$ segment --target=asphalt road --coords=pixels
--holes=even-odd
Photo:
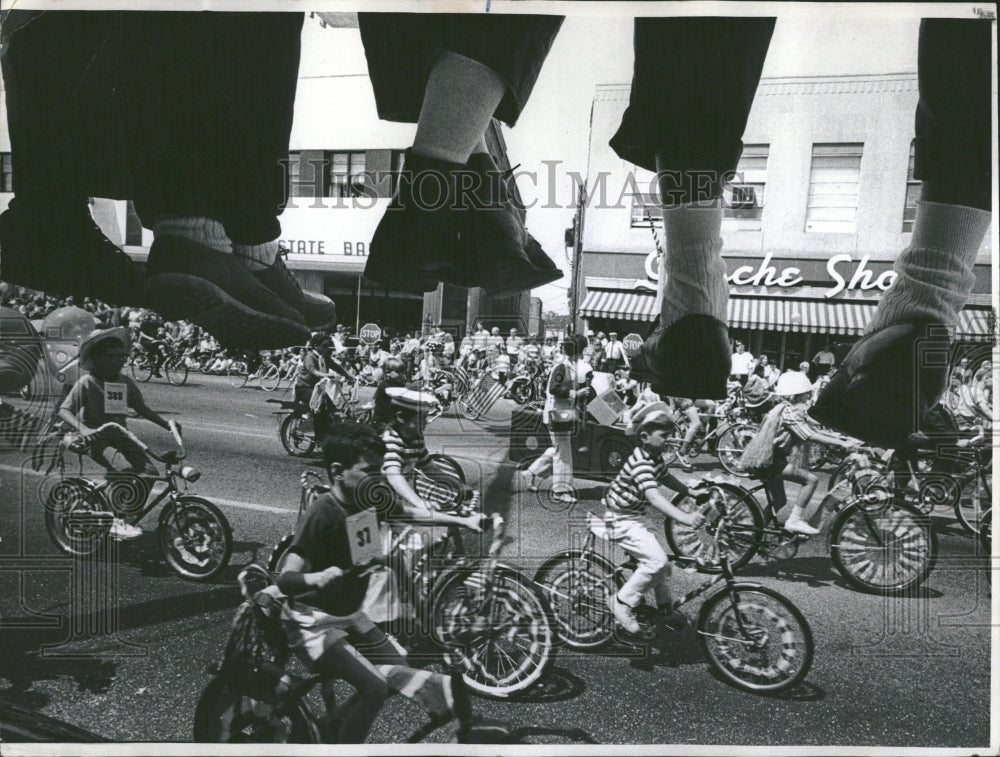
[[[679,634],[664,652],[643,656],[623,644],[585,656],[562,650],[548,679],[515,702],[476,701],[479,713],[510,722],[525,743],[817,745],[986,748],[990,738],[990,599],[988,563],[947,512],[938,515],[941,558],[921,598],[884,599],[847,588],[833,568],[822,536],[808,541],[794,558],[778,563],[757,558],[740,575],[785,593],[807,616],[816,641],[815,661],[805,683],[781,698],[743,693],[712,676],[693,634]],[[310,463],[287,456],[278,440],[276,419],[261,390],[230,388],[222,378],[192,375],[186,387],[172,387],[156,381],[144,386],[148,404],[183,424],[189,459],[204,474],[193,490],[219,504],[232,524],[236,545],[229,569],[214,582],[199,585],[176,578],[158,557],[152,514],[142,524],[147,533],[141,539],[121,544],[118,562],[110,562],[115,614],[92,612],[94,598],[74,597],[72,560],[60,557],[46,535],[38,495],[43,478],[23,468],[24,452],[0,451],[0,697],[119,741],[189,741],[193,708],[209,677],[205,668],[219,656],[239,599],[234,580],[241,565],[266,557],[275,541],[294,527],[298,502],[298,476]],[[511,406],[503,401],[486,423],[475,424],[449,415],[437,420],[428,432],[430,447],[460,458],[469,480],[482,486],[487,509],[504,511],[516,540],[504,557],[530,572],[548,555],[567,547],[575,521],[588,509],[600,509],[601,481],[578,480],[583,500],[570,510],[554,508],[532,494],[512,492],[505,431]],[[371,742],[399,742],[424,720],[414,704],[397,697],[389,701],[373,732]],[[130,424],[152,447],[170,448],[169,435],[143,421]],[[719,473],[711,459],[703,455],[687,478]],[[677,593],[693,587],[702,576],[676,571]],[[443,729],[429,739],[447,741],[450,734]]]

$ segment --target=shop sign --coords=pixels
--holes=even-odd
[[[845,291],[878,289],[885,292],[896,278],[896,273],[891,270],[878,274],[867,267],[870,255],[864,255],[856,264],[852,254],[840,254],[832,257],[827,261],[826,270],[832,282],[824,297],[831,298]],[[780,268],[771,265],[772,254],[768,252],[756,266],[746,265],[736,268],[727,278],[733,286],[793,287],[801,283],[803,279],[800,268],[792,266]],[[653,251],[646,257],[645,268],[647,278],[655,282],[659,280],[659,252]]]

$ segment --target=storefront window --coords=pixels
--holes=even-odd
[[[783,370],[793,369],[797,368],[800,363],[809,359],[806,355],[807,342],[809,335],[803,333],[793,332],[784,333],[784,341],[781,366]]]
[[[365,152],[327,152],[328,178],[326,192],[326,197],[354,197],[362,195],[365,178]]]
[[[861,162],[864,143],[849,143],[845,144],[813,144],[805,232],[834,233],[855,233]]]
[[[902,231],[905,233],[912,232],[915,218],[917,205],[920,195],[921,182],[914,179],[915,147],[915,142],[911,140],[908,162],[906,192],[903,212]]]

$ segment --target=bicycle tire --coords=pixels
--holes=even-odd
[[[978,539],[982,554],[988,558],[992,556],[992,508],[984,513],[980,523],[980,528],[978,534]]]
[[[729,514],[727,532],[730,543],[729,558],[731,570],[736,571],[750,561],[759,551],[763,539],[764,523],[763,512],[753,492],[732,484],[717,483],[712,485],[721,490],[726,497],[727,510]],[[722,514],[717,510],[706,514],[705,523],[696,530],[670,518],[664,520],[665,536],[672,551],[676,555],[698,561],[698,571],[708,573],[722,572],[715,532]],[[680,503],[679,507],[687,513],[698,507],[690,497]]]
[[[482,572],[470,572],[466,567],[455,569],[442,576],[430,601],[430,616],[433,641],[442,648],[443,661],[447,669],[458,668],[470,690],[479,696],[492,699],[507,699],[531,689],[543,678],[554,662],[555,624],[545,597],[529,580],[513,568],[499,566],[495,569],[492,604],[489,610],[489,626],[476,636],[470,626],[482,601]]]
[[[152,365],[148,357],[144,355],[133,356],[130,368],[133,378],[137,381],[144,383],[149,382],[152,377]]]
[[[180,577],[194,581],[209,581],[223,571],[228,565],[233,550],[233,538],[230,524],[219,508],[207,499],[200,497],[187,495],[180,497],[164,506],[160,514],[157,532],[157,541],[162,554],[169,567]]]
[[[462,485],[466,485],[466,479],[464,471],[461,465],[453,458],[443,453],[433,453],[428,458],[429,462],[438,466],[455,476]]]
[[[561,643],[574,650],[587,651],[603,648],[613,640],[615,625],[614,618],[607,601],[617,589],[614,565],[602,556],[580,550],[567,550],[548,558],[535,573],[533,581],[543,592],[552,611],[557,635]]]
[[[189,371],[187,366],[182,358],[175,357],[167,361],[164,365],[164,371],[167,379],[170,384],[176,386],[181,386],[185,384],[188,378]]]
[[[830,532],[830,556],[837,571],[854,587],[870,593],[897,595],[902,594],[923,583],[932,571],[937,559],[937,536],[929,518],[909,504],[899,502],[870,512],[855,502],[844,507],[833,521]],[[873,524],[883,535],[891,535],[902,529],[906,529],[899,537],[880,546],[876,543],[872,529]],[[900,562],[906,570],[899,576],[896,570]],[[895,546],[898,542],[905,548],[905,556]],[[898,552],[905,560],[895,559]],[[882,557],[877,564],[876,556]]]
[[[609,436],[602,441],[599,450],[599,462],[600,470],[607,476],[612,478],[618,474],[628,460],[634,449],[634,444],[627,441],[624,437],[616,436]]]
[[[267,564],[267,570],[273,574],[278,574],[284,566],[284,562],[288,555],[288,551],[294,539],[294,534],[288,534],[280,540],[272,551]]]
[[[716,447],[717,458],[724,469],[732,475],[744,478],[749,478],[749,474],[738,465],[738,461],[748,443],[754,438],[754,430],[749,424],[743,423],[729,425],[719,436]]]
[[[814,655],[814,641],[810,626],[801,611],[787,598],[773,589],[750,583],[737,583],[707,599],[700,610],[697,626],[700,640],[710,665],[727,681],[742,690],[757,693],[773,693],[789,689],[799,684],[808,674]]]
[[[248,367],[245,361],[240,360],[236,360],[229,365],[226,371],[228,380],[231,386],[235,388],[241,388],[246,385],[249,377]]]
[[[306,457],[313,453],[316,447],[315,440],[309,432],[299,430],[304,421],[308,424],[308,420],[294,413],[287,416],[282,421],[279,428],[279,436],[284,448],[289,455],[300,457]]]
[[[533,399],[533,391],[531,383],[525,380],[515,380],[512,384],[510,390],[510,395],[512,399],[520,405],[525,405]]]
[[[992,490],[989,484],[992,464],[980,471],[977,467],[975,476],[969,477],[962,484],[954,508],[956,518],[964,530],[974,535],[980,532],[982,515],[992,506]]]
[[[256,701],[244,695],[239,686],[226,676],[216,676],[204,689],[196,706],[193,729],[193,741],[200,743],[321,743],[318,730],[308,709],[301,700],[286,705],[279,711],[266,716],[254,714],[252,703],[248,708],[251,712],[242,712],[245,699],[248,704]],[[232,723],[240,720],[241,716],[250,716],[244,728],[235,732],[230,730]],[[262,711],[258,705],[258,713]]]
[[[279,367],[273,364],[269,364],[265,369],[262,369],[258,375],[258,383],[261,389],[267,392],[274,391],[281,384],[281,373]]]
[[[99,492],[95,491],[93,484],[85,479],[79,478],[67,478],[59,481],[47,493],[44,502],[44,516],[45,526],[51,540],[60,551],[68,555],[89,555],[99,551],[106,544],[107,534],[101,534],[82,526],[75,526],[70,523],[67,516],[84,512],[110,512],[110,507]]]

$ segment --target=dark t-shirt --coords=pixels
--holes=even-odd
[[[297,531],[289,551],[298,554],[309,563],[308,572],[319,572],[331,566],[335,566],[345,571],[352,566],[346,524],[347,513],[330,494],[324,494],[313,502]],[[298,596],[299,600],[335,616],[347,616],[360,609],[367,590],[368,576],[357,578],[345,577],[326,586]]]

